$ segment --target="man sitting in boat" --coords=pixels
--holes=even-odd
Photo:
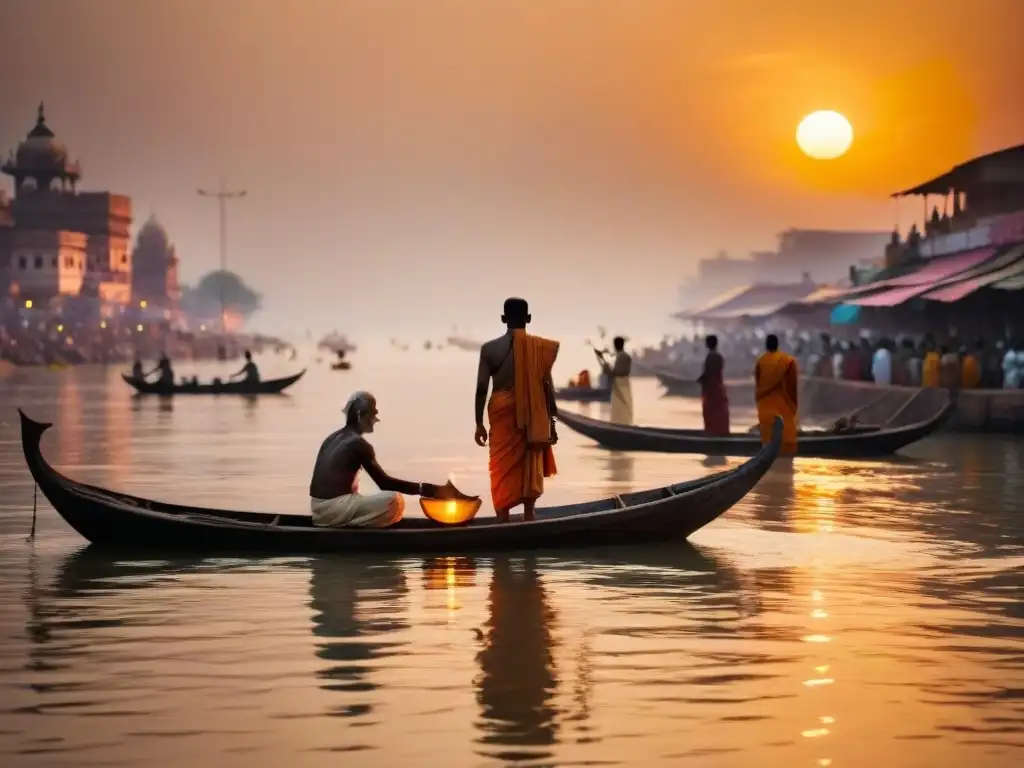
[[[525,521],[533,520],[536,502],[544,491],[544,478],[554,476],[556,469],[552,447],[557,440],[554,419],[556,411],[551,371],[559,349],[559,342],[527,334],[525,328],[531,319],[527,302],[519,297],[505,300],[502,321],[508,326],[505,334],[481,345],[475,401],[476,430],[475,441],[481,448],[489,443],[489,469],[492,499],[498,520],[508,522],[512,507],[523,505]],[[490,427],[490,435],[484,424],[485,403]],[[489,385],[493,388],[489,402],[487,397]]]
[[[450,481],[444,486],[400,480],[389,476],[377,462],[375,450],[363,435],[373,432],[375,424],[379,421],[376,399],[368,392],[360,391],[351,396],[345,406],[346,426],[327,437],[317,455],[310,487],[311,508],[314,525],[326,527],[387,527],[401,520],[404,510],[403,494],[418,495],[433,498],[471,498],[460,493]],[[377,493],[363,495],[358,492],[358,473],[364,469],[380,489]]]
[[[157,367],[148,373],[144,374],[144,378],[147,378],[153,374],[159,372],[159,377],[154,383],[161,387],[169,388],[173,388],[175,380],[172,365],[166,353],[161,356],[158,362]]]
[[[141,361],[137,355],[134,359],[131,371],[131,377],[135,380],[143,380],[145,377],[143,366]]]
[[[758,360],[754,370],[758,418],[762,444],[770,443],[775,417],[781,415],[784,425],[783,438],[780,454],[795,455],[797,444],[798,391],[798,378],[797,363],[793,357],[779,350],[777,335],[769,334],[766,339],[766,351]]]
[[[246,349],[244,356],[246,362],[241,369],[230,377],[228,381],[233,381],[241,377],[241,383],[246,384],[258,384],[260,380],[258,368],[252,360],[252,355],[250,351]]]
[[[576,379],[575,386],[581,389],[591,389],[592,387],[589,370],[584,369],[579,372]]]
[[[633,409],[630,380],[631,366],[631,357],[624,350],[625,338],[620,336],[614,338],[613,345],[615,352],[615,359],[610,365],[606,360],[603,351],[595,351],[604,372],[608,377],[611,389],[611,398],[610,421],[614,423],[631,425],[633,421]]]

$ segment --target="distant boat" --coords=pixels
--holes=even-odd
[[[347,353],[356,351],[356,345],[350,342],[346,336],[336,331],[334,331],[321,338],[317,345],[317,348],[323,350],[335,353],[342,351]]]
[[[482,343],[467,338],[455,336],[451,336],[446,339],[447,345],[464,351],[472,352],[479,351],[482,346]]]

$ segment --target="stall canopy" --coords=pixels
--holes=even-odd
[[[696,310],[678,313],[674,316],[680,319],[701,321],[735,319],[743,317],[765,317],[775,313],[784,306],[805,297],[819,287],[810,281],[790,284],[772,284],[764,283],[749,285],[726,292]]]
[[[1024,289],[1024,276],[1021,276],[1001,281],[992,287],[1002,290],[1017,290]]]
[[[860,306],[881,307],[893,307],[924,293],[942,283],[989,260],[996,252],[996,248],[984,248],[935,259],[930,261],[914,272],[863,286],[841,298],[842,303]],[[876,293],[872,291],[880,288],[888,289]]]
[[[868,296],[849,299],[846,303],[861,306],[892,307],[919,296],[924,296],[930,292],[974,278],[979,279],[1016,263],[1024,256],[1024,249],[1015,246],[992,258],[986,259],[976,266],[950,274],[943,278],[932,280],[928,282],[893,288]]]
[[[1001,262],[995,270],[989,271],[984,274],[973,274],[965,275],[947,283],[943,286],[925,293],[922,298],[949,303],[959,301],[979,289],[1002,281],[1024,276],[1024,244],[1013,247],[1003,254],[996,260]],[[973,273],[977,270],[969,270]]]

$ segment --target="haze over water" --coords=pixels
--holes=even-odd
[[[289,396],[246,401],[230,398],[133,399],[115,369],[20,370],[0,380],[0,760],[4,766],[200,766],[479,765],[893,766],[1012,766],[1024,745],[1024,502],[1024,447],[1020,441],[942,436],[910,448],[902,459],[853,463],[798,458],[790,471],[776,466],[745,500],[691,540],[642,548],[505,554],[474,558],[354,557],[153,561],[81,553],[85,544],[40,497],[37,539],[27,544],[33,488],[22,458],[15,406],[56,425],[44,438],[44,454],[75,479],[161,499],[221,507],[306,511],[310,462],[352,388],[369,388],[379,396],[382,421],[372,438],[385,469],[403,478],[441,482],[452,472],[462,490],[487,495],[486,452],[472,444],[475,355],[446,350],[371,361],[361,350],[352,373],[333,373],[316,364]],[[702,457],[606,453],[562,427],[556,451],[559,470],[543,500],[554,505],[662,485],[716,471]],[[637,422],[693,426],[699,418],[697,401],[659,397],[653,381],[635,380]],[[265,377],[291,372],[295,364],[273,357],[260,362]],[[733,428],[753,422],[736,403]],[[195,373],[224,375],[225,369],[206,365]]]

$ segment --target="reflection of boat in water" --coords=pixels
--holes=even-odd
[[[41,436],[51,425],[34,422],[19,411],[22,423],[22,447],[27,464],[39,488],[67,523],[91,543],[139,549],[234,551],[286,554],[317,552],[344,552],[393,551],[446,552],[508,548],[528,549],[559,546],[604,545],[685,537],[717,518],[745,496],[777,458],[782,432],[782,419],[777,419],[772,439],[754,458],[731,470],[686,482],[645,491],[631,492],[596,501],[538,509],[536,521],[501,524],[494,518],[476,518],[466,525],[442,527],[427,519],[407,518],[386,529],[313,527],[310,516],[208,509],[160,502],[80,483],[58,473],[41,454]]]
[[[409,625],[405,616],[408,585],[402,563],[383,561],[363,562],[327,557],[316,557],[310,563],[310,607],[313,613],[313,634],[317,640],[316,657],[326,663],[316,673],[321,688],[338,695],[327,713],[333,716],[352,718],[364,717],[374,712],[373,696],[378,687],[369,676],[380,659],[400,653],[407,642],[391,638],[392,634],[407,629]],[[360,611],[360,601],[376,602],[373,611]],[[355,731],[350,731],[352,739],[359,739]]]

